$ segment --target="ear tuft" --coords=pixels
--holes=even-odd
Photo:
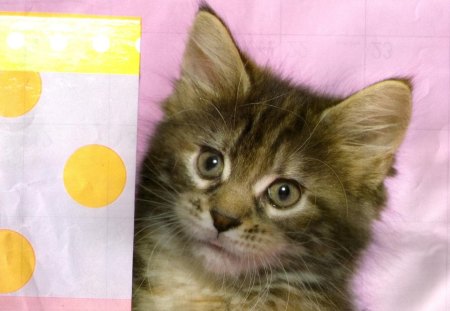
[[[199,12],[202,11],[207,12],[217,17],[218,17],[217,13],[212,9],[206,1],[201,1],[199,5]]]

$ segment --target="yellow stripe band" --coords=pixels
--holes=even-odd
[[[68,72],[87,73],[139,74],[139,63],[140,55],[139,50],[141,31],[140,19],[134,18],[101,17],[72,15],[34,14],[23,13],[25,14],[0,13],[0,71]]]

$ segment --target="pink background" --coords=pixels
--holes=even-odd
[[[450,310],[449,239],[449,179],[450,34],[450,0],[346,0],[230,0],[226,1],[210,0],[210,4],[226,21],[242,47],[261,64],[268,64],[278,72],[320,90],[339,95],[345,95],[373,82],[393,76],[411,76],[414,82],[414,113],[410,130],[398,156],[399,176],[389,181],[390,195],[389,205],[382,222],[375,224],[376,240],[366,255],[361,269],[355,281],[361,311],[439,311]],[[1,0],[0,11],[45,12],[137,16],[142,17],[143,29],[141,53],[140,109],[139,116],[139,157],[146,148],[145,142],[161,114],[158,104],[171,90],[170,80],[177,76],[188,29],[199,3],[193,0],[38,0]],[[0,308],[8,305],[4,298],[0,296]],[[113,310],[100,304],[96,310]],[[50,310],[71,310],[68,306]],[[119,310],[127,310],[129,305],[125,304]]]

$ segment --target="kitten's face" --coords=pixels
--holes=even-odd
[[[183,248],[180,252],[206,270],[219,275],[245,275],[250,271],[265,271],[274,267],[285,270],[313,270],[315,265],[333,265],[333,257],[341,262],[352,261],[367,240],[371,221],[377,216],[384,201],[383,181],[391,169],[393,156],[402,139],[409,120],[410,108],[410,88],[405,82],[397,80],[380,82],[345,99],[338,99],[318,95],[291,84],[258,67],[239,51],[227,29],[219,19],[209,12],[201,11],[194,24],[183,60],[181,76],[165,106],[166,116],[158,128],[152,142],[152,149],[144,164],[142,200],[154,202],[149,208],[149,220],[153,217],[175,242]]]
[[[307,224],[321,212],[315,205],[315,181],[311,169],[319,166],[313,162],[321,160],[306,151],[313,149],[313,143],[307,141],[310,130],[306,125],[301,110],[290,106],[289,99],[281,97],[267,102],[264,98],[236,103],[236,115],[232,109],[235,103],[227,103],[226,99],[208,102],[204,107],[180,117],[173,129],[173,136],[178,136],[181,140],[170,145],[177,146],[173,153],[178,159],[172,175],[184,176],[183,183],[178,186],[175,195],[174,212],[193,255],[203,262],[206,269],[219,273],[237,274],[269,265],[280,266],[280,256],[284,254],[304,254],[304,247],[295,241],[295,231],[306,230]],[[289,112],[268,106],[264,102],[284,105]],[[329,179],[328,175],[323,175],[323,181]],[[176,182],[170,179],[171,186]]]

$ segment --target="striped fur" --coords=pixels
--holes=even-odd
[[[392,171],[394,155],[402,140],[408,124],[411,107],[411,88],[407,81],[399,79],[380,82],[344,99],[321,95],[278,77],[269,70],[258,66],[238,48],[225,25],[210,8],[203,6],[197,15],[183,59],[182,75],[175,85],[173,93],[164,103],[165,117],[156,130],[141,173],[140,187],[137,195],[133,311],[156,310],[282,310],[319,311],[354,310],[349,284],[360,254],[370,240],[370,224],[378,217],[386,199],[384,180]],[[301,186],[301,197],[296,205],[286,209],[276,208],[268,201],[266,187],[279,178],[293,180]],[[224,159],[224,175],[214,180],[203,179],[195,168],[197,156],[205,147],[220,151]],[[240,225],[219,234],[214,226],[210,211],[217,208],[240,221]]]

